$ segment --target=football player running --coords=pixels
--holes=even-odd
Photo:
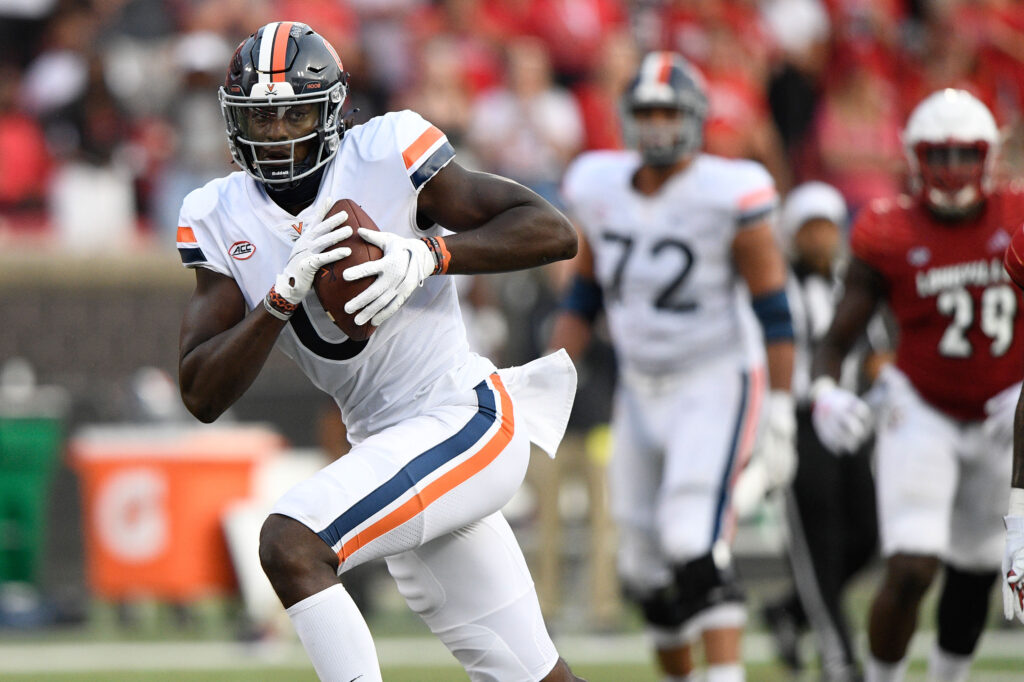
[[[623,98],[624,133],[634,150],[586,153],[573,162],[564,179],[564,195],[583,237],[574,276],[549,344],[579,356],[586,347],[596,315],[604,308],[620,369],[613,417],[613,453],[609,473],[612,508],[619,530],[618,568],[626,595],[639,606],[650,632],[664,681],[691,679],[693,643],[703,644],[708,680],[720,682],[744,679],[739,646],[747,614],[729,554],[735,519],[731,503],[732,485],[751,454],[766,396],[768,423],[761,443],[775,485],[784,484],[793,472],[795,416],[789,391],[793,361],[793,329],[785,293],[786,265],[774,238],[772,220],[778,197],[771,176],[756,162],[720,158],[700,153],[707,103],[702,78],[690,63],[670,51],[647,54]],[[766,347],[770,378],[766,381],[763,366]],[[763,344],[754,319],[763,327]]]
[[[1002,591],[1004,615],[1007,620],[1017,619],[1024,624],[1024,391],[1017,398],[1013,427],[1013,460],[1008,511],[1004,519],[1006,530],[1006,540],[1002,568]],[[1004,266],[1011,278],[1018,286],[1024,289],[1024,223],[1017,228],[1004,256]],[[1000,399],[1010,400],[1009,394],[1003,394]]]
[[[1024,369],[1024,348],[1020,293],[1008,282],[1001,260],[1013,230],[1024,220],[1024,187],[995,185],[993,174],[1000,134],[988,108],[965,90],[946,89],[929,95],[910,113],[903,136],[914,195],[876,201],[857,218],[851,237],[852,257],[834,319],[814,358],[813,419],[821,441],[835,453],[854,452],[871,430],[872,412],[861,399],[836,385],[842,361],[880,302],[888,303],[899,331],[895,362],[880,373],[877,422],[876,481],[882,553],[886,559],[886,574],[872,604],[868,625],[870,649],[865,675],[869,681],[903,680],[907,648],[916,628],[919,603],[942,565],[945,577],[938,607],[938,635],[929,660],[929,680],[967,680],[973,655],[985,623],[991,589],[1000,565],[1001,513],[1006,509],[1014,407]]]
[[[462,169],[443,133],[413,112],[389,113],[347,130],[342,115],[348,80],[335,50],[307,25],[273,21],[242,42],[232,58],[220,98],[233,158],[243,169],[192,192],[182,204],[177,243],[184,263],[195,270],[196,284],[182,321],[179,368],[181,393],[188,409],[203,422],[213,421],[249,388],[275,344],[340,405],[352,450],[284,495],[265,522],[260,536],[260,560],[321,679],[341,682],[382,680],[369,628],[338,578],[351,567],[384,556],[401,593],[475,680],[567,681],[577,679],[558,656],[545,627],[522,552],[500,511],[524,478],[531,440],[552,454],[563,433],[575,388],[575,373],[565,352],[502,372],[468,349],[451,273],[483,273],[530,267],[574,256],[577,242],[571,225],[549,204],[515,182]],[[349,249],[326,250],[351,234],[343,214],[324,220],[327,210],[341,197],[359,202],[381,230],[360,234],[383,248],[383,258],[344,270],[346,279],[375,276],[374,284],[348,304],[349,311],[379,327],[367,341],[349,340],[327,317],[310,285],[319,266],[346,258]]]

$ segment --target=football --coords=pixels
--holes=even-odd
[[[355,316],[345,312],[344,305],[374,282],[375,277],[367,277],[352,281],[345,280],[342,276],[343,271],[349,267],[380,258],[384,254],[380,248],[363,240],[358,234],[358,228],[378,230],[376,224],[356,202],[350,199],[341,199],[334,204],[325,217],[332,216],[343,210],[348,213],[348,218],[344,224],[353,227],[353,235],[331,248],[348,247],[353,251],[348,257],[320,268],[314,279],[313,287],[322,306],[330,318],[350,339],[360,341],[369,338],[376,328],[372,324],[356,325],[354,320]]]

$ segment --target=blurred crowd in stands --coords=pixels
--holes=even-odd
[[[1021,113],[1024,109],[1024,3],[1005,0],[0,0],[0,233],[45,236],[70,249],[105,250],[155,239],[170,244],[181,199],[192,189],[231,170],[216,93],[236,44],[271,19],[303,20],[336,45],[351,76],[349,103],[357,123],[390,109],[412,108],[446,131],[465,165],[514,177],[554,201],[565,164],[581,150],[621,146],[616,97],[644,51],[656,48],[678,50],[702,69],[711,99],[706,149],[719,155],[759,159],[770,170],[782,191],[806,179],[822,179],[841,189],[854,213],[866,200],[902,189],[901,127],[911,107],[930,91],[947,85],[969,89],[987,103],[1008,135],[1004,168],[1012,173],[1023,166]]]

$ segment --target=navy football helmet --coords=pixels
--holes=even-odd
[[[649,53],[643,58],[637,74],[626,90],[622,99],[624,136],[628,145],[639,150],[646,163],[658,166],[667,166],[698,151],[702,147],[704,127],[708,111],[708,101],[703,77],[689,61],[674,52],[658,51]],[[637,112],[653,109],[666,109],[681,113],[671,125],[658,121],[638,120]]]
[[[315,174],[337,154],[344,129],[341,107],[347,95],[347,74],[336,51],[325,39],[302,22],[270,22],[259,29],[240,44],[232,57],[224,85],[218,92],[227,131],[229,147],[235,162],[254,178],[273,191],[296,187],[302,180]],[[267,139],[259,133],[260,126],[265,131],[274,119],[291,122],[309,132],[281,139]],[[309,151],[297,159],[297,149],[307,147]]]

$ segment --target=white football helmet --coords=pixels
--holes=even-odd
[[[992,191],[993,169],[998,151],[999,132],[991,112],[981,101],[965,90],[948,88],[929,95],[911,113],[903,133],[903,140],[911,174],[911,189],[936,216],[957,220],[973,212]]]

